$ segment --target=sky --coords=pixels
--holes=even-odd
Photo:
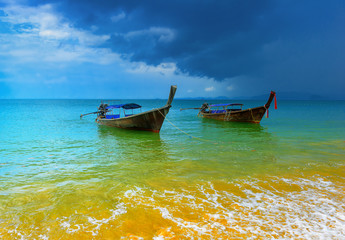
[[[163,0],[0,0],[0,99],[43,98],[82,99],[167,98],[171,84],[178,86],[176,97],[181,98],[212,97],[245,98],[268,94],[272,90],[277,91],[277,96],[304,96],[321,97],[327,99],[345,99],[345,0],[337,0]]]

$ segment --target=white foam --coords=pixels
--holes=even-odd
[[[177,224],[177,226],[181,227],[188,230],[189,229],[190,229],[196,232],[200,235],[204,235],[210,231],[201,223],[200,224],[192,222],[186,221],[180,218],[174,217],[172,213],[169,212],[167,208],[159,207],[155,208],[158,209],[159,209],[161,213],[163,218],[168,219]],[[191,237],[193,236],[193,232],[190,232],[188,236]],[[209,235],[210,237],[210,234],[206,234]]]
[[[341,201],[332,198],[332,194],[341,195],[341,190],[331,182],[318,177],[314,179],[286,179],[274,178],[263,180],[253,179],[229,184],[238,187],[245,195],[238,195],[222,190],[217,190],[212,183],[200,184],[196,193],[181,189],[175,191],[151,192],[153,196],[149,196],[150,189],[142,189],[141,195],[135,195],[146,200],[139,203],[160,211],[162,217],[171,221],[186,232],[186,237],[210,237],[213,231],[219,232],[226,236],[231,237],[226,231],[230,228],[247,235],[249,239],[254,239],[259,236],[267,238],[274,238],[335,239],[341,239],[345,234],[344,196]],[[200,212],[200,208],[210,218],[200,217],[200,222],[189,221],[183,217],[177,208],[179,204],[186,205],[191,209]],[[281,183],[293,186],[297,184],[300,188],[296,190],[280,190],[277,186]],[[172,202],[174,207],[169,205],[163,206],[157,206],[159,197]],[[235,203],[241,209],[235,209],[230,206]],[[179,213],[177,217],[174,212]]]
[[[90,232],[93,236],[97,236],[102,225],[107,224],[111,221],[114,221],[119,216],[126,213],[127,212],[126,207],[124,203],[120,203],[116,205],[115,209],[112,209],[108,211],[112,212],[111,216],[108,218],[97,219],[93,217],[84,216],[88,221],[89,224],[94,225],[91,229],[92,230],[87,230],[85,229],[90,229],[90,226],[86,224],[78,224],[74,223],[74,224],[71,223],[73,218],[72,217],[62,217],[60,221],[61,221],[60,226],[65,229],[67,233],[72,233],[80,231]]]
[[[174,236],[180,238],[195,239],[212,239],[215,232],[225,239],[232,238],[234,233],[228,233],[230,229],[246,235],[248,239],[256,239],[260,237],[267,239],[342,239],[345,235],[345,204],[344,187],[335,185],[330,181],[321,177],[309,178],[284,178],[272,177],[264,180],[258,179],[252,179],[226,183],[222,182],[222,186],[227,184],[228,188],[219,188],[211,182],[200,183],[187,189],[172,189],[160,191],[155,189],[135,187],[126,191],[117,198],[127,201],[120,201],[114,208],[109,210],[111,213],[110,217],[100,219],[89,216],[83,216],[88,222],[79,225],[75,220],[75,215],[67,216],[57,219],[66,233],[74,233],[78,231],[88,232],[94,236],[99,236],[101,227],[115,221],[120,221],[119,216],[125,215],[130,207],[143,207],[150,210],[156,210],[162,217],[170,222],[171,226],[164,231],[171,235],[175,235],[175,231],[179,233],[183,232],[184,236]],[[28,239],[31,237],[14,228],[11,233],[18,239]],[[158,233],[152,239],[159,240],[166,238]],[[49,234],[40,234],[39,239],[48,239]],[[197,213],[201,215],[190,219],[190,216]],[[282,184],[291,188],[279,188]],[[236,192],[232,191],[231,187],[236,187]],[[239,190],[241,194],[236,194]]]
[[[164,240],[165,239],[164,236],[156,236],[158,237],[153,237],[154,240]]]
[[[119,203],[116,207],[116,209],[111,210],[112,214],[109,218],[97,219],[92,217],[88,217],[88,222],[94,225],[96,225],[95,226],[92,231],[92,235],[96,236],[97,235],[99,230],[102,225],[107,224],[111,221],[115,220],[117,217],[118,216],[126,213],[127,211],[125,206],[124,203]]]
[[[44,235],[40,234],[42,235],[39,235],[39,238],[43,240],[47,240],[50,238],[48,236]]]
[[[126,191],[124,194],[125,197],[128,198],[132,197],[139,194],[139,195],[143,193],[143,190],[139,187],[135,187],[135,189],[131,189]]]
[[[68,220],[63,222],[59,225],[62,227],[66,229],[67,233],[72,233],[77,232],[82,228],[80,224],[75,224],[72,226],[67,218],[64,218]]]

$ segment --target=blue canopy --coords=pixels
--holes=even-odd
[[[229,106],[240,105],[244,105],[242,104],[236,103],[232,104],[228,103],[229,104],[217,104],[209,105],[209,107],[220,107]]]
[[[111,105],[105,108],[108,109],[122,108],[125,109],[134,109],[141,108],[141,106],[137,104],[133,103],[129,103],[127,104]]]

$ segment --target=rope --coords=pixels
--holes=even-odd
[[[268,107],[267,109],[265,104],[264,106],[266,114],[267,112],[266,118],[268,118]],[[264,114],[265,114],[265,113],[264,112]]]
[[[219,144],[216,142],[214,142],[210,140],[206,139],[199,138],[191,135],[181,129],[175,125],[168,119],[167,119],[165,115],[160,112],[160,110],[157,111],[164,117],[165,121],[166,120],[174,127],[178,130],[180,131],[191,138],[193,138],[201,141],[212,142],[216,144]]]
[[[229,121],[231,113],[231,109],[230,111],[226,112],[224,119],[225,121]]]
[[[250,110],[253,121],[256,121],[253,116],[251,107],[249,110]]]

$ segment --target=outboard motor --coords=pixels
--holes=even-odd
[[[201,106],[200,111],[201,112],[205,112],[207,108],[208,109],[209,108],[209,104],[207,103],[205,103]]]
[[[105,117],[106,114],[108,110],[106,109],[108,106],[108,104],[104,104],[102,102],[98,108],[98,116]]]

